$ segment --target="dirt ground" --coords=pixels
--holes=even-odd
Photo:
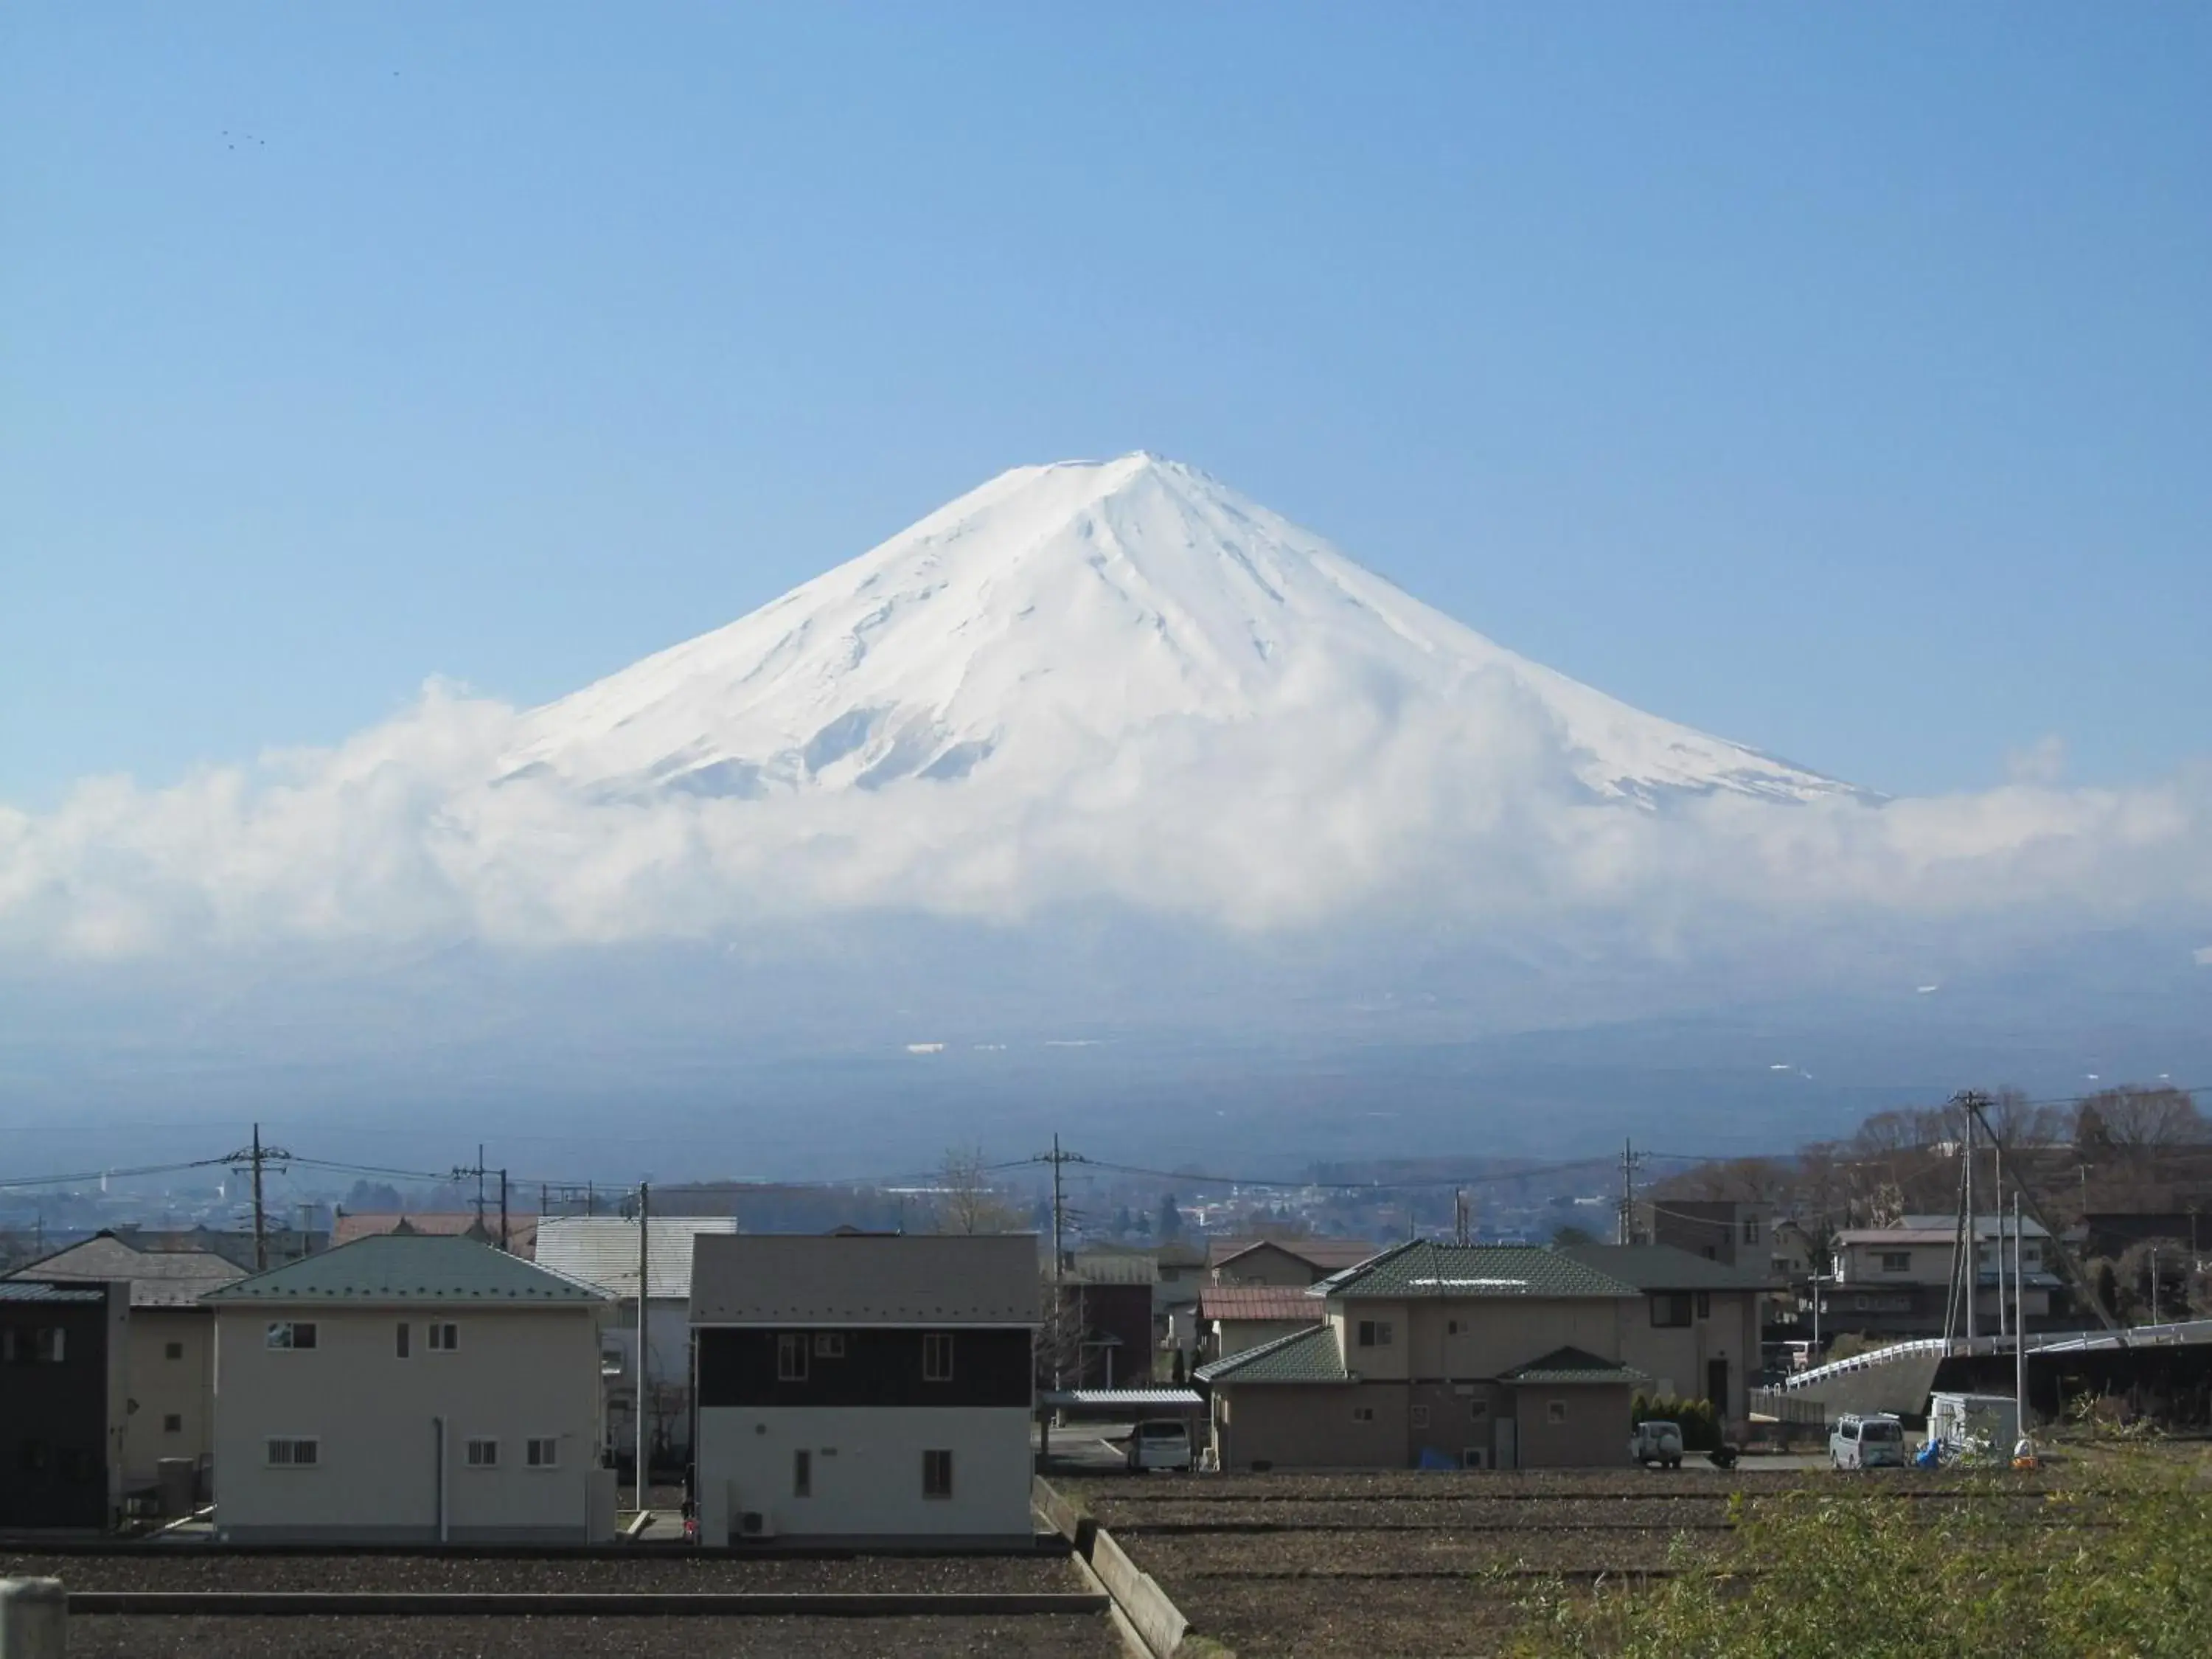
[[[491,1558],[426,1555],[258,1555],[155,1547],[126,1553],[58,1555],[0,1553],[0,1577],[58,1577],[71,1589],[574,1592],[1074,1592],[1085,1589],[1066,1557],[870,1557],[834,1559],[644,1555],[629,1559]]]
[[[1632,1574],[1691,1559],[1725,1544],[1730,1495],[1775,1493],[1813,1482],[1859,1492],[1914,1490],[1940,1505],[1954,1482],[1949,1477],[1887,1471],[1872,1478],[1794,1469],[1618,1470],[1308,1475],[1183,1476],[1055,1480],[1058,1489],[1085,1507],[1165,1589],[1198,1631],[1247,1659],[1450,1659],[1495,1654],[1519,1616],[1517,1603],[1533,1572]]]

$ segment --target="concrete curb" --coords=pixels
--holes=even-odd
[[[1105,1593],[1060,1592],[1021,1593],[524,1592],[320,1592],[96,1590],[70,1592],[67,1604],[71,1615],[240,1615],[264,1616],[338,1615],[678,1616],[720,1617],[788,1616],[875,1618],[908,1616],[1095,1614],[1109,1610],[1113,1599]]]
[[[1134,1565],[1111,1536],[1091,1518],[1081,1514],[1040,1476],[1033,1481],[1033,1506],[1072,1543],[1088,1575],[1108,1590],[1117,1614],[1116,1630],[1126,1625],[1135,1634],[1146,1659],[1174,1659],[1188,1629],[1188,1620],[1158,1583]]]

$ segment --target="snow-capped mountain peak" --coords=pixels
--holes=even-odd
[[[1516,655],[1397,589],[1319,538],[1189,466],[1141,452],[1113,460],[1021,466],[994,477],[878,546],[730,624],[675,647],[532,713],[508,769],[625,793],[670,789],[738,798],[805,790],[953,785],[973,775],[1014,767],[1040,786],[1178,724],[1279,723],[1290,745],[1318,687],[1355,686],[1386,708],[1477,717],[1474,688],[1504,678],[1554,721],[1582,782],[1598,794],[1648,799],[1673,790],[1730,791],[1794,800],[1839,793],[1846,787],[1750,750],[1649,715]]]

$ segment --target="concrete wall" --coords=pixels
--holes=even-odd
[[[1515,1389],[1520,1467],[1530,1468],[1617,1467],[1627,1465],[1631,1390],[1626,1387],[1528,1385]],[[1554,1407],[1564,1411],[1564,1421],[1553,1421]]]
[[[224,1308],[216,1315],[215,1418],[216,1522],[220,1536],[242,1541],[277,1539],[425,1541],[437,1538],[440,1442],[435,1420],[442,1418],[448,1537],[457,1540],[588,1540],[591,1480],[599,1463],[602,1436],[598,1308],[477,1309],[415,1307],[402,1309]],[[312,1468],[270,1467],[264,1443],[270,1437],[311,1437],[320,1440],[319,1462]],[[319,1345],[308,1352],[268,1349],[266,1324],[279,1319],[313,1320]],[[477,1436],[498,1438],[500,1463],[491,1470],[468,1468],[465,1443]],[[526,1438],[556,1437],[559,1462],[550,1470],[526,1467]],[[458,1351],[430,1352],[425,1329],[434,1317],[460,1326]],[[404,1320],[412,1327],[410,1358],[396,1357],[395,1327]]]
[[[1228,1358],[1310,1327],[1316,1320],[1284,1321],[1221,1319],[1212,1322],[1213,1344],[1209,1358]]]
[[[1026,1540],[1033,1532],[1029,1504],[1033,1469],[1028,1408],[1015,1407],[728,1407],[701,1409],[697,1454],[700,1537],[709,1545],[735,1540],[737,1518],[745,1510],[762,1513],[779,1538]],[[953,1452],[953,1492],[949,1498],[923,1494],[923,1450],[945,1449]],[[811,1452],[811,1496],[794,1493],[795,1452]]]
[[[1519,1301],[1497,1297],[1461,1302],[1370,1302],[1362,1299],[1335,1304],[1328,1317],[1338,1326],[1346,1366],[1361,1377],[1382,1380],[1415,1377],[1470,1378],[1495,1376],[1563,1346],[1577,1346],[1604,1358],[1618,1358],[1624,1326],[1623,1309],[1642,1310],[1642,1304],[1612,1298]],[[1388,1320],[1393,1327],[1393,1343],[1386,1347],[1360,1347],[1357,1340],[1359,1324],[1369,1320]]]
[[[1615,1348],[1593,1350],[1646,1372],[1654,1381],[1643,1386],[1648,1393],[1694,1399],[1706,1396],[1708,1361],[1725,1358],[1729,1363],[1728,1398],[1714,1402],[1729,1422],[1743,1422],[1748,1416],[1748,1387],[1759,1366],[1760,1354],[1758,1291],[1715,1291],[1709,1293],[1707,1316],[1693,1318],[1689,1327],[1655,1327],[1651,1322],[1651,1298],[1621,1306],[1620,1341]]]
[[[1224,1470],[1248,1469],[1256,1462],[1280,1468],[1404,1468],[1407,1462],[1407,1394],[1405,1389],[1372,1385],[1255,1384],[1217,1388],[1212,1398],[1216,1455]],[[1372,1414],[1365,1420],[1354,1414],[1362,1409]]]
[[[129,1320],[129,1397],[133,1405],[124,1437],[124,1481],[131,1487],[151,1486],[156,1480],[158,1461],[167,1457],[198,1460],[213,1450],[215,1322],[212,1310],[196,1308],[139,1308],[132,1310]],[[173,1431],[165,1425],[173,1415],[179,1421]]]

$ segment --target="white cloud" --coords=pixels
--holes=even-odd
[[[759,799],[608,799],[542,775],[493,784],[514,734],[514,711],[434,684],[406,714],[330,750],[283,752],[149,791],[120,778],[87,781],[50,814],[0,811],[0,949],[101,959],[272,942],[473,939],[524,945],[722,935],[748,927],[871,910],[1013,921],[1100,898],[1248,933],[1318,927],[1352,916],[1530,923],[1571,916],[1623,921],[1655,948],[1745,926],[1850,929],[1856,916],[2168,918],[2212,904],[2212,783],[2201,770],[2136,789],[2070,789],[2021,781],[1985,793],[1875,804],[1842,799],[1791,806],[1720,795],[1647,810],[1590,798],[1549,721],[1502,683],[1473,711],[1428,715],[1319,689],[1286,744],[1282,725],[1164,721],[1108,753],[1011,748],[967,780]]]

